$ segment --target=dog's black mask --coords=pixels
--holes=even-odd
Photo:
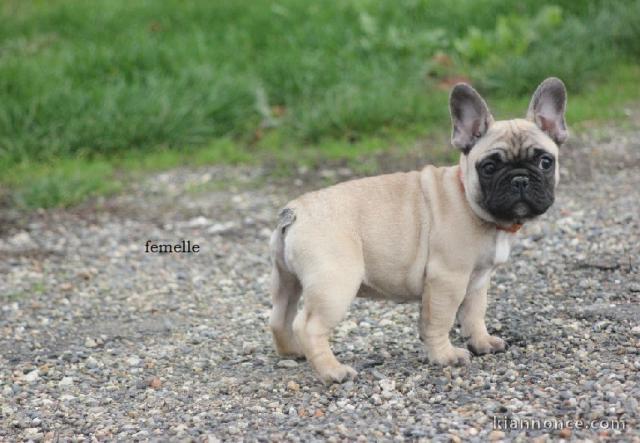
[[[508,158],[498,153],[493,153],[476,164],[482,195],[481,206],[496,219],[503,222],[520,223],[544,213],[554,202],[555,175],[556,161],[551,154],[541,149],[535,149],[525,158]]]

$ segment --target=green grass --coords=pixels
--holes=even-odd
[[[72,205],[89,196],[119,191],[133,174],[184,164],[195,165],[216,162],[312,162],[341,158],[362,166],[361,158],[390,146],[407,147],[426,135],[448,132],[447,86],[457,78],[467,79],[487,95],[499,118],[521,114],[535,85],[547,75],[563,77],[570,91],[569,122],[620,117],[620,105],[639,96],[637,84],[640,49],[640,0],[617,1],[525,0],[433,0],[310,2],[300,0],[212,2],[205,0],[5,0],[0,3],[0,184],[13,201],[26,208]]]

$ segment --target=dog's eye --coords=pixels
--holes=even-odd
[[[496,169],[496,164],[492,161],[486,161],[488,162],[484,162],[482,166],[482,170],[485,175],[491,175],[495,173]]]
[[[543,155],[540,159],[538,165],[540,169],[545,170],[549,170],[553,165],[553,158],[547,155]]]

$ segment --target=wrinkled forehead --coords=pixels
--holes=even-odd
[[[527,159],[531,157],[536,150],[543,150],[556,157],[558,153],[558,147],[552,140],[533,123],[527,120],[521,119],[494,122],[476,146],[472,149],[470,153],[476,159],[482,158],[495,153],[500,154],[504,161]]]

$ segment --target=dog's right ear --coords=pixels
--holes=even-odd
[[[494,120],[485,101],[474,88],[467,84],[463,83],[455,85],[450,95],[449,103],[453,129],[452,130],[452,145],[461,150],[464,154],[468,154],[477,141],[484,135]]]

